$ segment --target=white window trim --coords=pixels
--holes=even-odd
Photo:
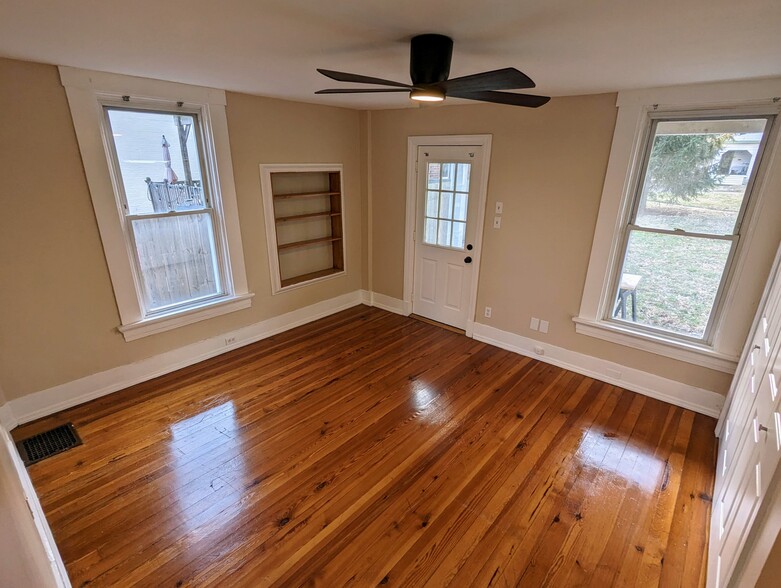
[[[60,76],[67,95],[117,304],[121,323],[117,328],[128,341],[249,307],[253,295],[248,290],[242,245],[225,107],[225,91],[164,81],[63,67],[59,67]],[[198,109],[204,131],[204,162],[212,185],[215,222],[221,223],[218,233],[222,236],[217,246],[223,248],[226,295],[169,312],[145,315],[139,295],[135,266],[125,233],[125,225],[117,199],[117,179],[108,159],[110,136],[107,132],[102,102],[121,100],[124,95],[143,104],[166,102],[171,108],[181,101],[186,108]]]
[[[690,112],[693,117],[705,110],[711,111],[721,110],[725,114],[780,114],[781,106],[776,97],[781,96],[781,78],[743,82],[714,83],[620,92],[617,101],[618,113],[579,315],[573,318],[578,333],[728,373],[734,373],[738,358],[736,352],[724,348],[724,312],[714,322],[711,344],[700,344],[661,334],[641,332],[604,319],[613,299],[611,288],[612,271],[621,252],[621,237],[635,194],[635,187],[649,128],[649,113],[657,111],[676,113]],[[741,266],[749,248],[757,218],[752,212],[758,209],[764,194],[764,186],[773,157],[779,152],[778,119],[765,147],[764,162],[755,179],[753,198],[742,225],[741,238],[733,266],[733,272],[723,296],[722,308],[728,308],[733,300]]]

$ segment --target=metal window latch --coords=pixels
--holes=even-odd
[[[758,431],[766,432],[766,434],[769,430],[768,427],[765,426],[760,424],[758,428],[760,430]]]
[[[122,98],[123,102],[129,102],[130,100],[130,96],[128,95],[123,95]]]

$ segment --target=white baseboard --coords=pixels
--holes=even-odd
[[[720,394],[619,364],[545,343],[483,324],[475,323],[473,329],[473,338],[522,355],[531,357],[632,391],[713,417],[718,418],[725,398]],[[544,354],[539,354],[535,349],[541,349]]]
[[[411,312],[410,304],[403,301],[380,293],[372,292],[371,295],[371,306],[375,307],[408,317]]]
[[[0,414],[15,426],[34,420],[171,372],[296,327],[363,303],[362,291],[356,291],[327,300],[226,333],[151,357],[134,363],[117,367],[12,400],[2,407],[0,411],[11,411],[7,416],[2,412]],[[234,338],[235,342],[225,346],[226,338]]]
[[[10,404],[7,403],[0,406],[0,425],[7,430],[11,430],[16,427],[18,423],[14,414],[11,408]]]

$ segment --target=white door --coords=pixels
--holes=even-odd
[[[423,146],[418,148],[415,245],[413,289],[413,313],[461,329],[466,329],[469,314],[470,296],[475,275],[473,260],[480,244],[476,242],[480,181],[483,163],[483,148],[479,146]]]

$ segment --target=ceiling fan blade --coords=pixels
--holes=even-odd
[[[547,103],[551,97],[532,95],[490,91],[481,91],[479,92],[449,92],[448,96],[453,97],[486,102],[528,107],[535,108],[539,107]]]
[[[386,89],[327,89],[316,91],[315,94],[340,94],[363,93],[376,93],[399,92],[408,92],[411,90],[400,88],[388,88]]]
[[[362,83],[368,84],[383,85],[403,88],[412,89],[410,85],[378,78],[371,77],[354,74],[323,69],[318,68],[317,71],[323,75],[336,81]]]
[[[514,68],[505,68],[447,80],[438,85],[449,94],[456,92],[472,92],[496,90],[521,89],[535,88],[535,84],[527,75]]]

